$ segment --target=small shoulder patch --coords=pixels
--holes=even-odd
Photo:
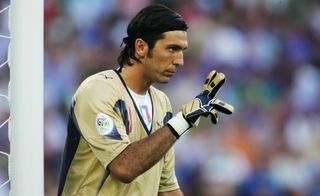
[[[114,123],[111,117],[106,114],[102,113],[98,113],[96,117],[96,126],[97,130],[100,135],[107,135],[111,133],[114,127]]]

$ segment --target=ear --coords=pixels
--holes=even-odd
[[[148,51],[148,45],[145,41],[140,38],[137,38],[135,42],[135,51],[138,58],[138,59],[142,59],[143,58],[147,55]]]

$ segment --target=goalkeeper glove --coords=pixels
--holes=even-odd
[[[218,73],[215,71],[211,71],[207,78],[203,87],[201,93],[188,103],[182,106],[179,113],[174,117],[168,121],[168,125],[173,134],[178,138],[191,128],[197,127],[199,123],[202,116],[206,117],[210,116],[211,122],[215,124],[219,121],[218,120],[217,111],[221,112],[225,114],[231,114],[234,110],[232,106],[218,99],[214,98],[217,93],[225,81],[225,77],[223,73]]]

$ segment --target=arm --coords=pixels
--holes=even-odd
[[[148,137],[141,140],[137,142],[132,143],[124,150],[109,164],[108,168],[111,172],[114,175],[120,180],[125,183],[129,183],[133,180],[138,176],[150,168],[160,160],[175,142],[177,139],[172,133],[168,126],[164,126],[158,130]]]
[[[181,190],[179,189],[176,190],[168,192],[160,192],[159,191],[158,196],[183,196],[183,194]]]
[[[180,112],[174,117],[168,121],[167,125],[159,129],[148,137],[136,142],[130,144],[115,158],[111,161],[108,167],[111,173],[121,181],[128,184],[138,176],[146,171],[159,161],[175,142],[178,138],[191,128],[193,128],[197,126],[202,116],[206,117],[210,116],[213,123],[217,123],[218,119],[216,112],[217,111],[228,114],[231,114],[233,110],[232,106],[219,100],[214,98],[215,95],[224,82],[225,79],[223,74],[219,74],[213,71],[209,74],[201,93],[194,99],[182,107]]]

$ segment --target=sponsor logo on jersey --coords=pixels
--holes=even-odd
[[[99,113],[96,117],[96,126],[97,130],[100,135],[106,135],[110,134],[114,127],[114,123],[112,119],[107,115],[103,113]]]

